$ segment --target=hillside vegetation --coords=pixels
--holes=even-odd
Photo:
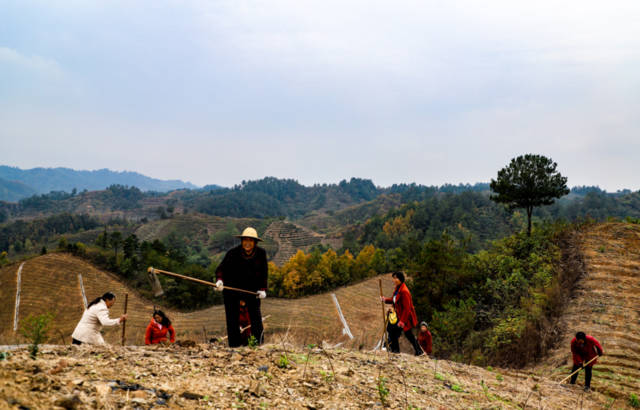
[[[560,268],[570,270],[578,278],[574,290],[570,289],[561,317],[547,328],[556,341],[550,352],[539,357],[536,366],[517,370],[502,368],[482,368],[448,361],[400,356],[389,362],[385,353],[369,353],[382,332],[377,278],[338,290],[336,295],[354,339],[345,336],[330,294],[290,300],[267,298],[263,302],[268,344],[256,350],[244,348],[233,351],[214,345],[202,345],[190,348],[171,347],[135,348],[45,348],[41,359],[34,361],[47,377],[22,379],[31,372],[21,351],[0,364],[0,378],[5,386],[4,394],[26,404],[49,403],[66,395],[76,394],[83,403],[126,403],[126,395],[100,387],[119,377],[114,373],[91,373],[117,356],[129,375],[130,381],[151,389],[163,389],[171,394],[169,406],[204,406],[213,399],[215,405],[315,407],[340,405],[345,408],[371,407],[381,400],[381,386],[388,390],[385,399],[390,406],[510,408],[628,408],[632,395],[640,392],[638,337],[638,293],[640,282],[640,225],[627,223],[587,224],[567,241],[561,242]],[[80,259],[56,253],[26,261],[23,267],[20,319],[49,309],[57,313],[53,341],[62,340],[58,330],[67,338],[81,313],[81,296],[76,273],[82,272],[89,298],[109,287],[119,295],[112,316],[122,312],[122,294],[129,291],[131,320],[127,326],[128,343],[139,344],[151,310],[151,303],[125,287],[111,274],[97,270]],[[585,395],[580,387],[561,386],[556,383],[570,373],[569,342],[576,330],[583,330],[602,341],[605,353],[594,369],[593,392]],[[208,338],[225,333],[221,306],[198,311],[186,314],[167,309],[179,333],[179,339],[205,340],[204,327]],[[7,302],[15,299],[15,276],[18,264],[0,268],[0,297]],[[3,341],[12,343],[12,313],[2,309]],[[434,346],[436,357],[446,352],[446,341],[437,338]],[[118,343],[120,334],[117,328],[106,332],[107,341]],[[320,348],[323,340],[329,344],[340,343],[348,349]],[[384,291],[387,295],[393,287],[386,275],[383,279]],[[69,388],[68,381],[83,378],[81,387]],[[143,402],[152,403],[158,398],[147,391]],[[184,398],[184,392],[195,393],[195,399]],[[36,393],[23,393],[25,384]],[[183,377],[166,377],[177,372]],[[436,338],[440,331],[432,327]],[[460,316],[451,319],[457,324]]]

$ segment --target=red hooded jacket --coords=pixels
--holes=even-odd
[[[248,310],[246,306],[240,306],[239,311],[239,325],[241,329],[246,328],[241,333],[241,337],[247,339],[251,336],[251,328],[247,326],[251,324],[250,320],[250,316]]]
[[[429,355],[432,353],[432,336],[429,330],[428,330],[424,332],[420,331],[417,338],[418,342],[426,354]]]
[[[579,365],[588,362],[593,358],[599,355],[603,355],[603,349],[599,342],[593,337],[587,334],[585,343],[581,346],[578,344],[576,338],[574,337],[571,342],[571,350],[573,358],[573,365]],[[587,366],[592,367],[597,361],[597,358]]]
[[[170,334],[170,342],[173,343],[175,342],[175,331],[172,325],[166,326],[161,326],[153,319],[152,319],[147,327],[145,335],[145,344],[155,344],[167,341],[167,332],[171,333]]]
[[[408,331],[417,325],[417,318],[410,293],[405,283],[404,282],[397,286],[394,292],[394,296],[391,298],[385,298],[385,303],[389,304],[393,304],[398,318],[398,325],[402,324],[403,331]]]

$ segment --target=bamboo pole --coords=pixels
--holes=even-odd
[[[155,268],[149,267],[147,271],[154,274],[156,273],[160,273],[164,275],[169,276],[175,277],[197,283],[214,287],[216,287],[215,283],[195,278]],[[224,289],[235,291],[242,292],[257,296],[259,293],[247,290],[228,286],[223,286]]]
[[[126,319],[123,323],[122,331],[121,342],[122,346],[126,345],[125,344],[125,339],[126,323]],[[125,296],[124,308],[124,312],[125,316],[127,314],[128,300],[128,293],[126,293]]]

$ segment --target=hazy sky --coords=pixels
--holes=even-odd
[[[294,178],[307,185],[357,177],[369,178],[382,187],[398,182],[430,184],[489,181],[511,158],[524,153],[544,154],[554,160],[571,185],[597,185],[608,190],[640,187],[640,1],[374,1],[370,0],[168,1],[8,1],[0,0],[0,164],[29,168],[40,166],[136,171],[157,178],[226,185],[267,176]]]

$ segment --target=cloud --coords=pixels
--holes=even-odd
[[[25,55],[16,50],[5,47],[0,47],[0,66],[5,65],[10,65],[15,67],[15,68],[28,70],[38,74],[42,74],[50,76],[57,76],[61,75],[63,71],[59,63],[52,59],[36,55]]]

